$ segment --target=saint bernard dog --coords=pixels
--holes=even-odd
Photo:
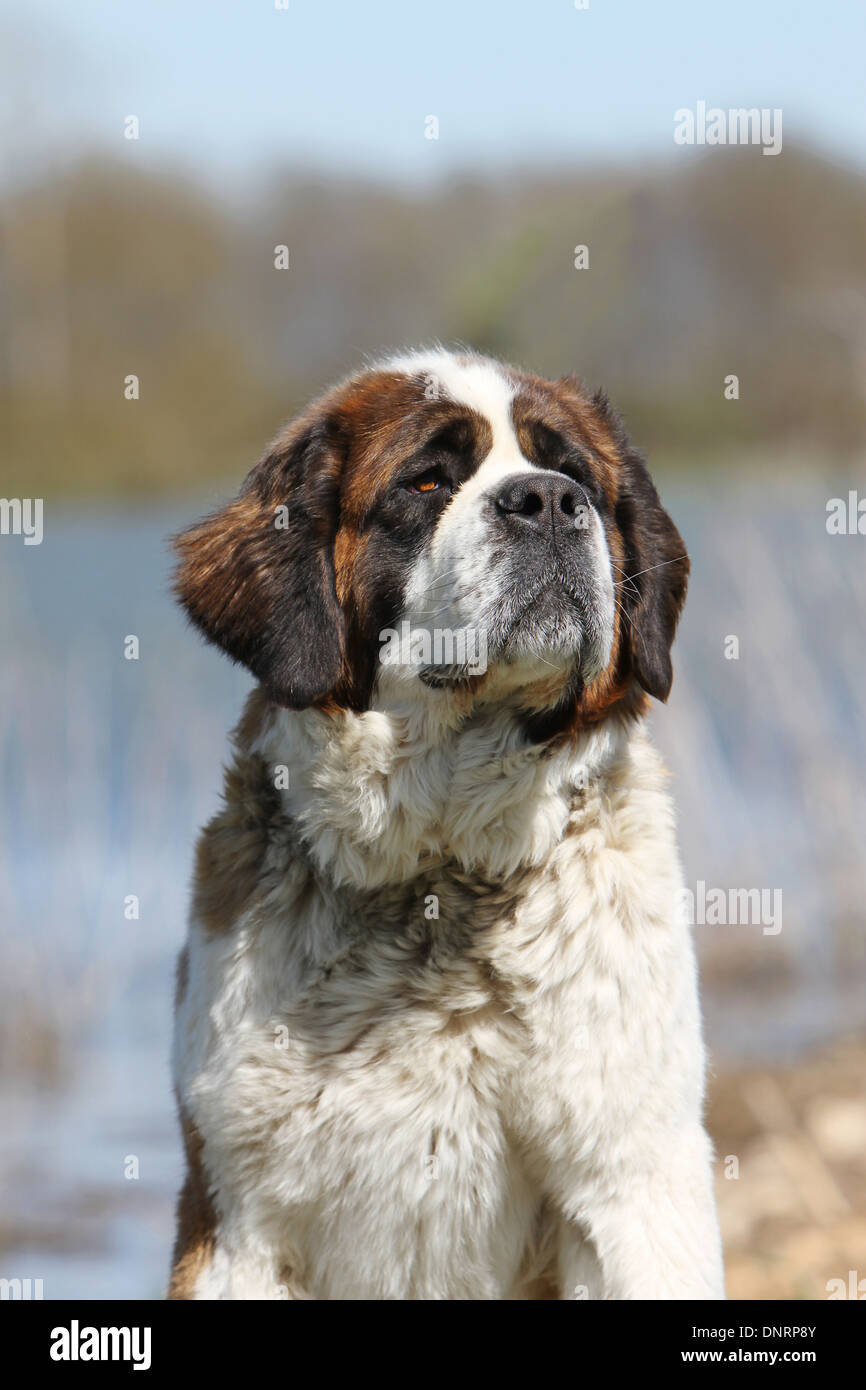
[[[234,737],[222,808],[200,835],[188,935],[178,966],[174,1074],[187,1160],[169,1295],[173,1299],[455,1300],[724,1298],[710,1147],[702,1119],[705,1068],[693,947],[681,905],[681,871],[665,771],[643,725],[650,696],[664,701],[672,684],[671,648],[690,569],[683,542],[604,393],[591,394],[571,375],[552,383],[479,355],[435,349],[379,362],[323,395],[280,435],[228,506],[178,536],[177,595],[194,625],[257,679]]]

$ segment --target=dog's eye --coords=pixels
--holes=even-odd
[[[440,468],[431,468],[424,473],[411,480],[405,485],[408,492],[418,494],[434,492],[445,486],[445,480]]]

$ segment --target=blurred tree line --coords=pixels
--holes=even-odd
[[[240,206],[179,177],[94,160],[4,198],[2,220],[0,404],[5,495],[139,494],[198,489],[245,473],[281,422],[333,379],[386,350],[432,341],[462,341],[554,377],[570,370],[609,389],[638,441],[660,465],[700,466],[781,455],[817,465],[858,454],[866,421],[866,183],[858,174],[788,147],[780,159],[764,159],[751,149],[715,150],[677,166],[627,174],[516,171],[505,181],[462,179],[420,193],[348,179],[319,181],[286,172]],[[289,269],[275,269],[275,246],[288,246]],[[140,399],[125,399],[124,380],[139,377]],[[725,377],[739,378],[739,400],[725,399]],[[588,269],[574,268],[577,246],[588,247]]]

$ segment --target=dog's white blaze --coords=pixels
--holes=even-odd
[[[450,352],[441,350],[429,353],[419,352],[393,358],[382,365],[384,369],[424,377],[431,393],[446,395],[456,402],[468,406],[487,419],[493,429],[493,444],[489,457],[491,463],[506,470],[512,465],[530,466],[522,456],[511,416],[511,404],[514,394],[514,384],[497,362],[468,355],[462,359]],[[489,474],[489,483],[496,480]]]

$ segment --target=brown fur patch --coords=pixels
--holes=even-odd
[[[187,1300],[193,1298],[197,1281],[213,1256],[218,1219],[202,1158],[203,1143],[197,1129],[180,1107],[180,1118],[187,1163],[187,1175],[177,1203],[177,1230],[168,1295],[168,1300]]]
[[[544,458],[539,456],[539,440],[534,427],[540,425],[578,447],[586,454],[594,483],[601,489],[609,506],[613,506],[617,493],[617,477],[620,461],[616,438],[603,416],[599,414],[592,399],[574,378],[565,378],[554,384],[541,379],[523,376],[517,380],[518,389],[512,404],[512,418],[521,450],[527,459],[544,467]]]
[[[523,1297],[529,1301],[559,1301],[560,1297],[559,1284],[552,1268],[523,1286]]]
[[[258,690],[252,694],[233,738],[237,752],[225,772],[223,795],[225,805],[202,831],[196,849],[192,907],[193,915],[205,929],[213,933],[229,932],[256,893],[273,823],[279,812],[279,797],[274,781],[275,771],[258,756],[245,750],[267,716],[268,702],[264,692]]]
[[[240,719],[231,736],[234,746],[242,753],[247,752],[255,741],[264,733],[272,718],[274,711],[273,703],[263,689],[259,687],[253,690],[248,696]]]

